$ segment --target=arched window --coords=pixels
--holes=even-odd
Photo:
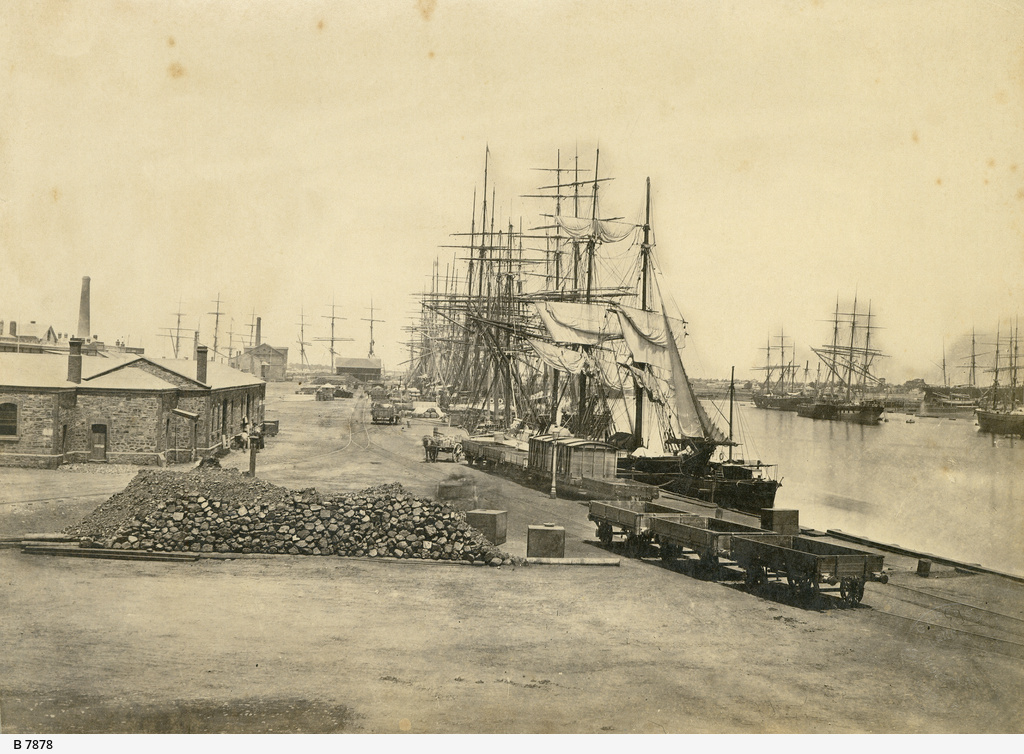
[[[0,405],[0,436],[17,436],[17,405],[12,403],[4,403]]]

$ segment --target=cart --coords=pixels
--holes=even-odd
[[[669,562],[679,557],[683,550],[690,550],[698,555],[702,563],[710,568],[718,565],[720,556],[730,552],[732,536],[736,534],[749,534],[766,533],[762,529],[721,519],[694,515],[674,516],[654,516],[650,521],[650,531],[659,546],[660,554],[663,561]]]
[[[731,556],[745,572],[747,588],[752,589],[764,584],[772,575],[779,580],[785,578],[795,595],[807,597],[817,596],[822,584],[837,585],[841,599],[849,606],[858,605],[863,597],[865,583],[869,581],[888,582],[887,576],[883,572],[883,556],[806,537],[775,534],[755,534],[751,535],[735,535],[730,538]]]

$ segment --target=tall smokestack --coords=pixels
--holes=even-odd
[[[255,346],[259,346],[261,343],[261,318],[257,316],[256,320],[255,339]]]
[[[84,276],[82,279],[79,319],[77,334],[79,338],[86,339],[90,337],[91,328],[90,321],[90,277]]]
[[[207,384],[207,356],[208,350],[207,346],[199,345],[196,350],[196,365],[197,381],[204,384]]]
[[[83,338],[71,338],[69,342],[68,381],[77,384],[81,383],[82,375],[82,349],[84,342]]]

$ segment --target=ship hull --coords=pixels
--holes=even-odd
[[[800,396],[783,396],[768,394],[756,394],[752,396],[754,404],[758,408],[769,410],[792,411],[797,411],[800,404],[805,399]]]
[[[979,409],[976,413],[980,430],[991,434],[1024,436],[1024,413],[1013,413]]]
[[[814,402],[800,405],[797,410],[799,416],[815,419],[834,421],[844,421],[869,425],[879,424],[885,406],[879,403],[848,403]]]
[[[781,484],[775,480],[756,476],[752,473],[753,465],[710,462],[710,453],[687,457],[672,456],[649,458],[625,458],[619,460],[619,476],[659,487],[678,494],[699,499],[721,507],[757,515],[765,508],[773,508],[776,493]],[[758,472],[766,467],[756,466]]]

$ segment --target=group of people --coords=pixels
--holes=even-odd
[[[243,416],[241,423],[243,447],[247,449],[254,446],[258,450],[264,449],[263,428],[262,423],[252,422],[251,425],[246,416]]]

